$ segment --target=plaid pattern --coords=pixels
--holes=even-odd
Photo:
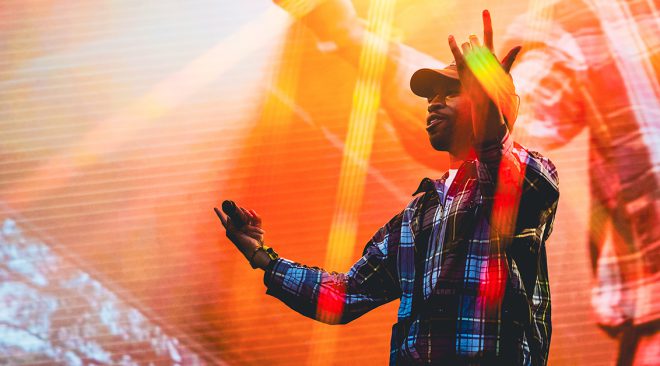
[[[660,320],[660,225],[660,150],[656,147],[660,138],[660,36],[660,25],[654,0],[559,0],[520,18],[510,26],[503,50],[523,43],[523,49],[512,72],[522,101],[521,121],[516,127],[516,140],[534,148],[546,149],[560,146],[568,142],[585,128],[589,128],[589,168],[591,188],[591,199],[589,244],[596,281],[592,300],[600,324],[610,327],[616,327],[630,321],[638,325]]]
[[[336,321],[346,323],[380,305],[399,298],[398,323],[393,326],[390,364],[444,363],[449,364],[484,364],[490,362],[511,365],[530,365],[532,353],[538,356],[536,364],[546,364],[551,333],[550,298],[545,249],[545,242],[550,234],[558,199],[557,172],[549,160],[514,144],[507,132],[502,144],[479,151],[478,159],[467,161],[460,168],[448,192],[444,192],[444,177],[438,180],[424,179],[407,207],[378,231],[366,245],[362,256],[347,273],[329,273],[317,267],[309,267],[284,259],[272,262],[264,277],[268,294],[276,297],[293,309],[310,318],[320,320],[318,309],[320,292],[331,293],[333,298],[342,300],[342,312]],[[491,225],[491,212],[495,210],[494,193],[503,171],[511,169],[520,183],[522,197],[514,229],[508,237]],[[489,287],[501,288],[502,297],[488,297]]]

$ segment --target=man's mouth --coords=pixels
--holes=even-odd
[[[427,125],[426,130],[429,131],[434,128],[438,125],[442,123],[447,121],[446,117],[435,114],[432,114],[428,116],[427,121]]]

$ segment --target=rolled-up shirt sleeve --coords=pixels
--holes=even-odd
[[[350,322],[372,309],[400,297],[401,292],[396,271],[396,251],[394,247],[398,241],[394,232],[400,231],[401,215],[400,213],[375,234],[365,247],[362,257],[345,273],[329,272],[317,267],[311,267],[282,258],[275,261],[265,270],[264,282],[267,287],[266,293],[279,299],[292,309],[307,317],[330,324],[342,324]],[[399,230],[395,230],[398,224]]]

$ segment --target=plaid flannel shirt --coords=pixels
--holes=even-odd
[[[340,301],[338,317],[332,318],[332,322],[347,323],[380,305],[399,298],[398,322],[393,326],[391,346],[390,364],[488,364],[529,365],[535,355],[536,364],[546,364],[551,333],[550,300],[545,244],[550,233],[558,201],[557,172],[550,161],[513,143],[507,132],[502,143],[479,151],[475,160],[466,161],[460,168],[448,191],[444,192],[444,177],[438,180],[424,179],[407,207],[379,230],[366,245],[362,256],[347,273],[329,273],[317,267],[309,267],[281,258],[271,263],[264,276],[267,292],[298,312],[313,319],[327,321],[321,315],[319,297]],[[506,170],[519,183],[520,203],[514,232],[507,236],[493,229],[491,213],[498,210],[494,197],[498,181],[503,185]]]

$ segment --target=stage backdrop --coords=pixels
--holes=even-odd
[[[414,97],[407,87],[410,74],[418,67],[443,65],[452,61],[446,40],[450,32],[460,40],[481,32],[481,9],[491,9],[498,55],[517,43],[526,47],[513,73],[522,102],[515,138],[551,158],[558,167],[561,193],[557,218],[547,247],[552,296],[551,365],[613,365],[619,345],[596,325],[609,314],[596,273],[611,273],[612,234],[606,234],[601,248],[589,250],[589,227],[608,228],[592,217],[600,180],[635,167],[651,175],[641,189],[657,200],[660,43],[656,1],[448,0],[354,0],[356,12],[371,32],[352,56],[342,52],[338,39],[318,36],[324,17],[304,23],[296,20],[306,9],[291,1],[287,12],[269,0],[243,1],[45,1],[4,0],[0,12],[0,364],[64,364],[382,365],[387,363],[391,325],[396,321],[397,301],[385,305],[344,326],[328,326],[303,317],[265,293],[262,271],[252,269],[227,239],[212,209],[228,198],[261,214],[267,241],[281,256],[331,271],[347,271],[371,236],[406,205],[423,177],[439,178],[447,167],[447,156],[432,150],[424,133],[426,100]],[[634,145],[618,134],[633,131]]]

